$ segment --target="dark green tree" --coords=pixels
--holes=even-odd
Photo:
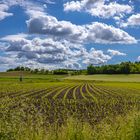
[[[96,69],[91,63],[87,68],[87,74],[96,74]]]

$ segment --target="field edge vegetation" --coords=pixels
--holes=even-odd
[[[42,128],[40,124],[36,124],[36,127],[35,127],[29,123],[24,126],[24,123],[19,126],[18,131],[8,131],[7,129],[7,133],[6,133],[2,131],[0,133],[0,140],[113,140],[139,140],[140,138],[140,111],[138,114],[138,112],[134,110],[130,112],[129,113],[129,114],[121,116],[121,115],[113,119],[114,118],[106,118],[100,122],[100,123],[93,127],[91,127],[88,123],[84,122],[80,122],[80,121],[74,118],[68,118],[66,122],[61,126],[59,126],[55,124],[50,125],[48,129],[46,130],[42,125]]]

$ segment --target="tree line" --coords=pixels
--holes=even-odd
[[[62,75],[77,75],[86,74],[86,70],[82,70],[68,69],[59,69],[51,70],[43,69],[39,69],[35,68],[37,69],[33,69],[26,67],[22,67],[18,66],[18,67],[12,69],[8,69],[7,72],[14,71],[22,71],[29,72],[33,74],[47,74]]]
[[[123,62],[119,64],[110,65],[94,66],[91,64],[87,67],[87,74],[140,74],[140,62],[133,62],[135,63],[129,62]]]
[[[87,67],[87,69],[80,70],[70,69],[58,69],[54,70],[40,69],[33,69],[26,67],[17,67],[13,69],[8,69],[7,72],[12,71],[25,71],[36,74],[47,74],[64,75],[74,75],[89,74],[89,75],[92,74],[140,74],[140,62],[123,62],[119,64],[109,65],[95,66],[91,64]]]

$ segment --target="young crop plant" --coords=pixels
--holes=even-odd
[[[85,87],[86,89],[87,94],[88,93],[91,98],[91,100],[92,98],[94,102],[98,103],[98,101],[96,97],[94,96],[96,95],[94,95],[90,92],[88,88],[88,84],[87,83]]]
[[[117,86],[117,88],[107,86],[100,83],[85,81],[81,82],[67,81],[68,82],[42,83],[24,84],[21,91],[18,84],[14,86],[17,90],[12,90],[13,85],[8,92],[11,96],[1,96],[0,101],[0,123],[2,127],[0,127],[0,136],[4,139],[13,138],[13,140],[22,140],[22,138],[26,138],[30,140],[38,139],[41,140],[48,139],[48,134],[52,140],[59,138],[61,134],[65,135],[68,130],[68,135],[73,135],[71,131],[71,127],[67,123],[70,119],[72,120],[76,129],[74,135],[78,138],[83,138],[78,136],[83,134],[87,132],[85,139],[88,138],[88,134],[92,133],[91,139],[98,138],[100,140],[108,138],[119,140],[117,139],[120,135],[122,138],[120,131],[127,135],[127,132],[130,132],[138,134],[139,130],[138,126],[135,124],[138,120],[134,123],[130,124],[130,126],[135,126],[129,131],[123,127],[123,122],[125,126],[125,121],[118,122],[117,118],[125,120],[129,114],[133,114],[132,112],[136,112],[134,114],[139,114],[140,108],[140,96],[137,91],[137,93],[132,95],[132,90],[124,88]],[[15,93],[12,91],[19,91],[19,93]],[[87,125],[89,129],[84,130]],[[120,125],[119,129],[117,124]],[[71,137],[65,137],[69,139]],[[126,124],[129,124],[129,120],[128,122]],[[131,121],[133,122],[133,118]],[[127,126],[129,129],[131,128]]]
[[[74,93],[74,91],[76,88],[77,87],[80,85],[73,85],[75,86],[71,86],[65,93],[63,97],[63,100],[67,99],[68,94],[71,94]],[[71,93],[71,92],[72,92],[72,93]]]
[[[55,95],[51,98],[56,99],[63,91],[67,91],[71,86],[69,85],[67,86],[66,86],[61,89],[55,93]]]
[[[77,88],[78,89],[79,89],[81,85],[79,85],[75,87],[73,91],[73,95],[72,95],[75,101],[76,99]]]
[[[80,94],[82,95],[83,99],[84,99],[88,101],[88,99],[83,91],[83,90],[85,86],[85,84],[83,84],[80,88]]]
[[[61,86],[59,87],[55,87],[57,88],[53,89],[45,94],[44,94],[43,98],[48,98],[50,96],[54,93],[54,94],[58,91],[65,87],[66,86]]]

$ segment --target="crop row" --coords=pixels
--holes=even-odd
[[[75,118],[82,122],[86,122],[93,126],[99,123],[105,119],[109,119],[108,121],[109,123],[111,116],[113,119],[118,115],[124,115],[134,109],[140,110],[140,106],[138,97],[136,98],[131,98],[132,90],[120,88],[119,87],[115,88],[114,87],[102,86],[98,84],[91,82],[87,82],[73,83],[75,82],[67,83],[60,83],[54,84],[55,83],[41,85],[37,87],[34,85],[30,88],[23,85],[22,89],[14,85],[15,89],[8,87],[8,92],[2,93],[0,100],[0,122],[4,126],[0,128],[6,127],[5,131],[10,128],[12,130],[20,124],[24,124],[28,126],[32,125],[33,127],[38,123],[45,128],[45,129],[49,127],[53,124],[61,125],[65,123],[69,117]],[[137,93],[140,92],[135,89]],[[10,91],[11,88],[11,93]]]
[[[127,95],[131,95],[131,93],[135,92],[135,94],[137,93],[138,95],[139,91],[137,90],[126,90],[119,88],[113,88],[102,86],[96,85],[92,83],[88,82],[86,83],[82,83],[76,84],[76,83],[60,85],[54,85],[46,87],[40,88],[29,89],[27,88],[18,90],[16,89],[13,93],[13,90],[10,92],[1,93],[0,96],[1,94],[0,98],[7,96],[11,98],[22,97],[22,98],[26,97],[33,98],[46,98],[55,100],[56,99],[64,99],[62,100],[69,99],[75,99],[73,100],[80,99],[87,100],[92,100],[97,103],[100,98],[117,98],[122,97]]]

